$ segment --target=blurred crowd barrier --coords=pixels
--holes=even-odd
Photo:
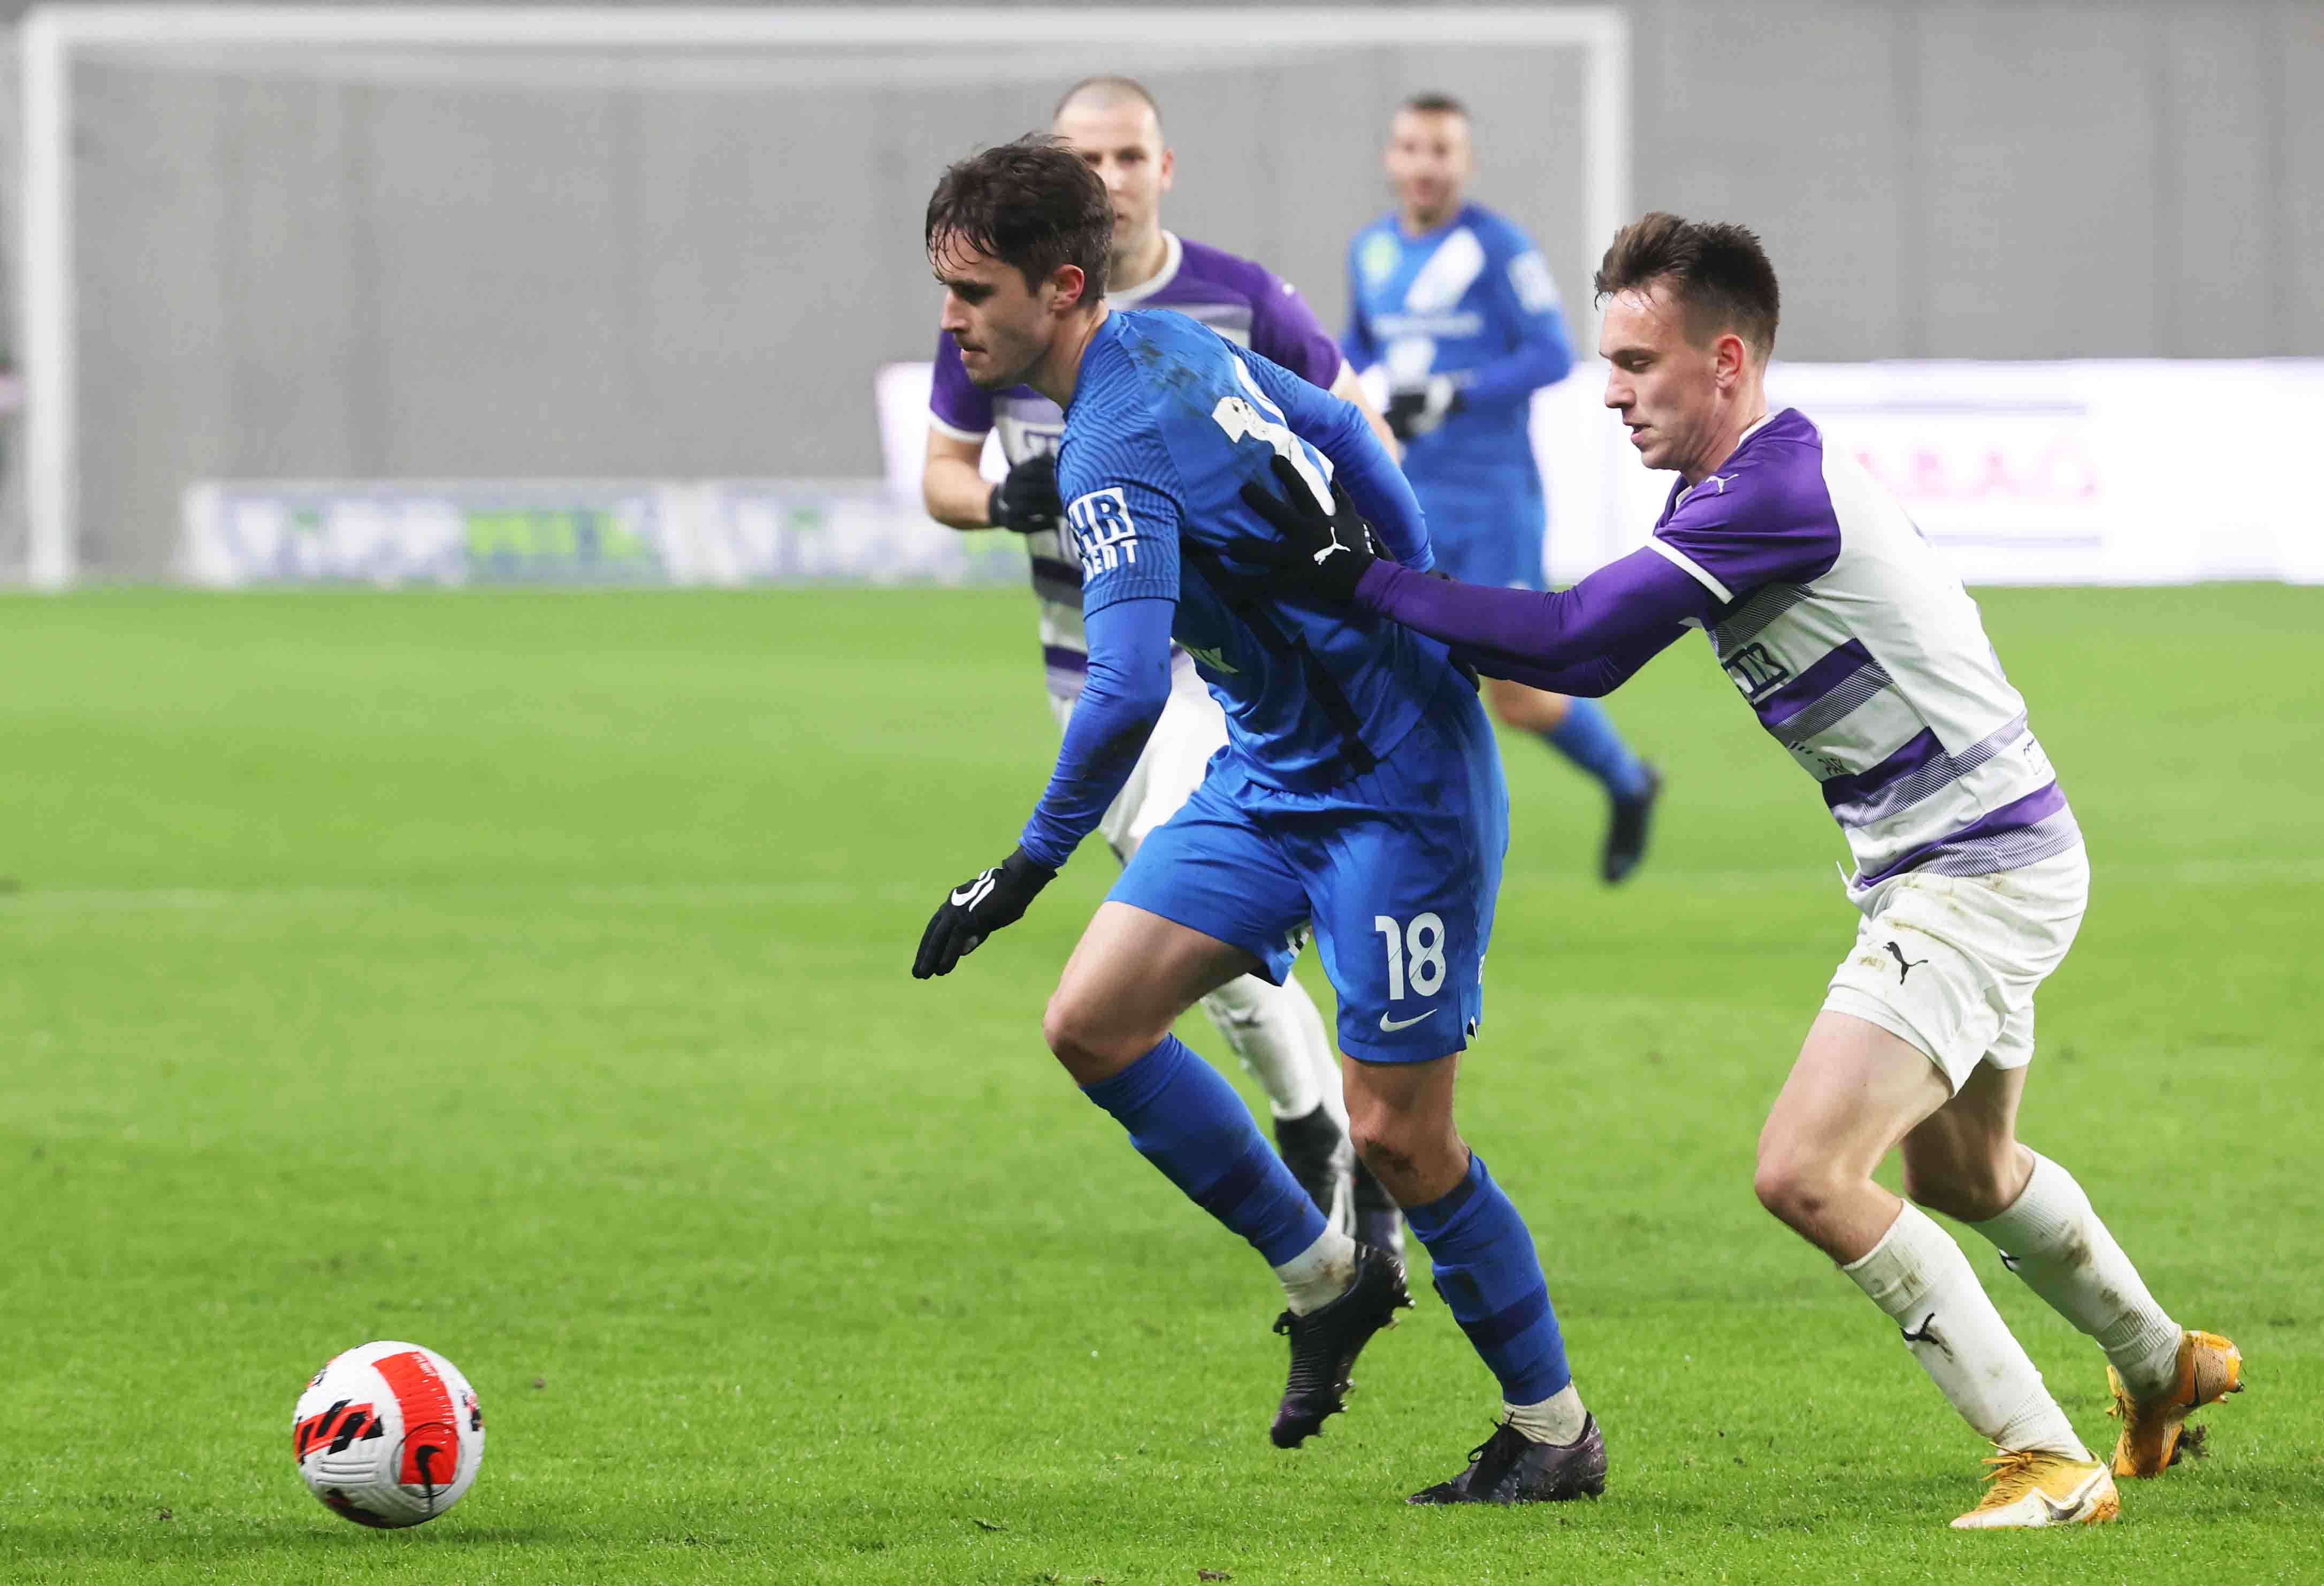
[[[1972,584],[2163,584],[2231,578],[2324,583],[2324,502],[2284,484],[2287,466],[2324,428],[2324,361],[1779,364],[1769,373],[1772,401],[1803,409],[1898,495],[1920,528]],[[960,534],[930,521],[920,508],[919,478],[927,433],[927,364],[899,363],[881,370],[874,392],[887,472],[881,479],[375,482],[202,482],[185,493],[179,574],[204,586],[321,584],[740,585],[835,582],[881,584],[1008,582],[1023,576],[1023,550],[1006,534]],[[1551,503],[1545,545],[1553,579],[1571,582],[1642,542],[1660,512],[1674,476],[1640,468],[1619,421],[1601,405],[1602,370],[1587,365],[1536,400],[1533,428]]]

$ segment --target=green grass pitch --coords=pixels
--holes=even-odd
[[[1842,850],[1807,781],[1758,732],[1699,643],[1658,660],[1614,705],[1671,788],[1650,867],[1616,893],[1592,882],[1596,796],[1533,742],[1505,741],[1516,815],[1483,1038],[1463,1066],[1463,1125],[1529,1218],[1613,1471],[1603,1502],[1517,1511],[1415,1511],[1401,1496],[1458,1468],[1495,1405],[1489,1380],[1433,1295],[1366,1355],[1352,1410],[1291,1455],[1264,1435],[1282,1370],[1268,1274],[1139,1160],[1041,1049],[1038,1010],[1112,867],[1093,844],[1033,913],[940,983],[913,983],[906,965],[940,889],[1005,853],[1055,746],[1019,592],[220,596],[134,592],[0,602],[0,1581],[508,1581],[1244,1582],[2310,1581],[2324,1579],[2324,1277],[2319,1276],[2324,723],[2315,687],[2324,591],[2210,589],[1986,593],[1988,623],[2090,836],[2096,900],[2078,948],[2044,993],[2026,1138],[2072,1166],[2174,1314],[2241,1342],[2253,1388],[2212,1412],[2209,1457],[2125,1492],[2125,1523],[2080,1534],[1956,1535],[1944,1522],[1976,1499],[1980,1449],[1849,1284],[1758,1210],[1748,1189],[1755,1134],[1854,924],[1833,867]],[[479,1388],[491,1448],[466,1505],[416,1532],[368,1534],[317,1507],[290,1466],[290,1405],[324,1357],[379,1336],[444,1351]],[[1968,1236],[1967,1249],[2088,1440],[2109,1443],[2100,1360]]]

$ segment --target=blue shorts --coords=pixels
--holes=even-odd
[[[1522,485],[1498,492],[1416,484],[1426,517],[1437,568],[1463,582],[1491,586],[1545,589],[1543,547],[1547,509],[1539,488]]]
[[[1481,974],[1508,841],[1508,797],[1493,735],[1476,696],[1457,683],[1375,768],[1323,792],[1288,792],[1253,782],[1235,754],[1222,755],[1197,792],[1142,844],[1108,896],[1249,951],[1276,984],[1287,975],[1305,924],[1311,921],[1325,971],[1338,995],[1339,1046],[1348,1056],[1368,1062],[1423,1062],[1464,1049],[1482,1017]]]

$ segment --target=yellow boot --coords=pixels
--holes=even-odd
[[[2110,1472],[2104,1464],[2046,1452],[2001,1450],[1987,1462],[1989,1489],[1977,1508],[1952,1520],[1951,1526],[1958,1529],[2029,1528],[2099,1523],[2117,1518],[2120,1501]]]
[[[2107,1372],[2115,1403],[2109,1413],[2124,1423],[2112,1462],[2115,1475],[2148,1479],[2159,1474],[2176,1459],[2186,1416],[2196,1408],[2243,1389],[2242,1361],[2238,1347],[2223,1336],[2190,1330],[2182,1335],[2172,1387],[2162,1396],[2143,1402],[2134,1397],[2120,1376],[2110,1365]]]

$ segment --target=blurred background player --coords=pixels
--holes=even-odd
[[[1458,99],[1433,92],[1408,98],[1393,117],[1384,162],[1399,208],[1357,233],[1349,254],[1351,311],[1343,347],[1357,369],[1382,368],[1388,381],[1387,420],[1406,448],[1402,465],[1427,515],[1440,567],[1462,581],[1543,590],[1546,498],[1527,429],[1532,392],[1564,379],[1573,363],[1556,287],[1543,254],[1517,225],[1464,197],[1473,161],[1469,115]],[[1493,712],[1508,725],[1533,733],[1601,783],[1612,805],[1600,869],[1608,884],[1623,881],[1642,860],[1660,777],[1626,744],[1601,705],[1497,678],[1486,684]]]
[[[1108,189],[1114,217],[1108,301],[1116,308],[1166,308],[1186,315],[1361,407],[1385,445],[1390,436],[1365,401],[1354,373],[1302,296],[1260,265],[1164,230],[1158,207],[1176,168],[1153,97],[1133,79],[1106,75],[1069,88],[1053,113],[1053,131],[1083,156]],[[1051,705],[1063,729],[1086,681],[1081,566],[1062,546],[1055,455],[1065,420],[1056,404],[1026,386],[988,392],[969,381],[952,336],[939,334],[922,495],[930,515],[954,529],[1005,528],[1027,536]],[[1401,1228],[1393,1201],[1353,1154],[1335,1052],[1314,1002],[1295,978],[1277,985],[1243,975],[1204,998],[1203,1005],[1242,1064],[1267,1092],[1283,1157],[1327,1217],[1376,1248],[1401,1249]],[[1098,828],[1120,862],[1127,864],[1147,834],[1173,814],[1201,782],[1212,755],[1228,741],[1223,715],[1184,652],[1174,648],[1171,700],[1128,782]],[[1010,474],[998,486],[983,478],[979,463],[988,433],[997,428]]]

